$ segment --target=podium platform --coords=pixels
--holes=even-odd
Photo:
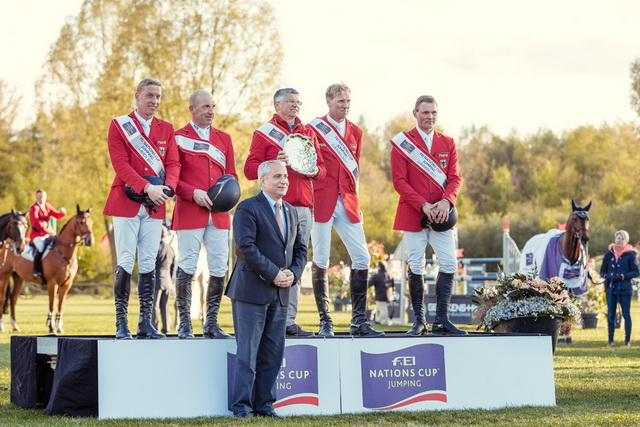
[[[277,384],[277,412],[282,415],[321,415],[381,411],[498,408],[512,406],[555,406],[555,393],[551,336],[535,334],[500,334],[472,333],[467,336],[434,336],[408,337],[401,333],[391,333],[381,338],[363,338],[340,334],[332,338],[288,338]],[[44,407],[44,415],[92,416],[102,418],[183,418],[205,416],[231,416],[228,406],[236,347],[235,340],[213,340],[201,338],[181,340],[171,336],[163,340],[116,340],[112,337],[62,336],[14,336],[11,340],[11,402],[25,408]]]

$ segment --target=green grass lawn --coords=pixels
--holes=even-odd
[[[606,347],[606,328],[583,330],[575,327],[572,334],[574,343],[570,345],[559,344],[554,359],[557,407],[530,407],[487,410],[373,413],[354,415],[288,417],[284,420],[253,419],[241,421],[226,417],[164,420],[110,420],[100,421],[95,419],[43,416],[41,410],[24,410],[9,403],[10,389],[10,332],[0,333],[0,425],[22,426],[37,425],[73,426],[78,425],[211,425],[215,424],[248,425],[348,425],[495,425],[506,426],[519,425],[552,426],[631,425],[640,425],[640,341],[634,339],[630,348],[622,347],[623,330],[616,330],[616,347]],[[113,299],[102,299],[84,295],[70,295],[67,300],[64,322],[65,333],[72,335],[111,335],[115,332]],[[44,335],[49,331],[45,326],[47,311],[47,296],[40,295],[33,297],[21,297],[18,306],[18,322],[24,335]],[[316,330],[318,319],[312,295],[303,295],[298,321],[303,327]],[[233,332],[229,300],[225,297],[221,310],[220,322],[227,332]],[[338,312],[333,315],[337,331],[347,331],[350,313]],[[477,360],[478,369],[500,369],[500,360]],[[132,298],[129,318],[134,332],[137,321],[137,299]],[[632,309],[633,319],[639,324],[640,303],[634,302]],[[384,330],[407,330],[402,326],[393,326]],[[10,329],[8,315],[4,315],[5,328]],[[201,333],[201,326],[196,321],[195,332]],[[601,318],[599,326],[605,325]]]

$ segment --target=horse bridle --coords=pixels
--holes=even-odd
[[[81,244],[84,244],[85,237],[89,235],[91,231],[87,225],[86,227],[86,221],[80,221],[80,224],[85,224],[86,229],[84,231],[77,221],[75,225],[78,225],[80,234],[76,236],[77,240],[71,243],[67,243],[62,241],[56,236],[52,244],[53,248],[69,265],[72,261],[65,256],[58,247],[59,246],[73,248]],[[76,215],[77,218],[81,215]]]

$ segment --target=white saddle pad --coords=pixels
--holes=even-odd
[[[24,251],[21,254],[22,257],[33,262],[35,254],[34,249],[30,244],[26,244]],[[43,250],[45,243],[44,239],[41,237],[37,237],[31,242],[38,248],[38,252]],[[44,253],[42,258],[44,259],[47,255],[53,245],[49,245]]]

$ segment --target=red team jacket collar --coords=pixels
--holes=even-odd
[[[286,130],[289,131],[290,128],[288,123],[280,116],[278,114],[274,114],[271,121],[277,124],[282,127]],[[294,133],[295,132],[300,128],[304,127],[304,126],[301,121],[297,116],[294,121],[294,125],[290,133]]]

